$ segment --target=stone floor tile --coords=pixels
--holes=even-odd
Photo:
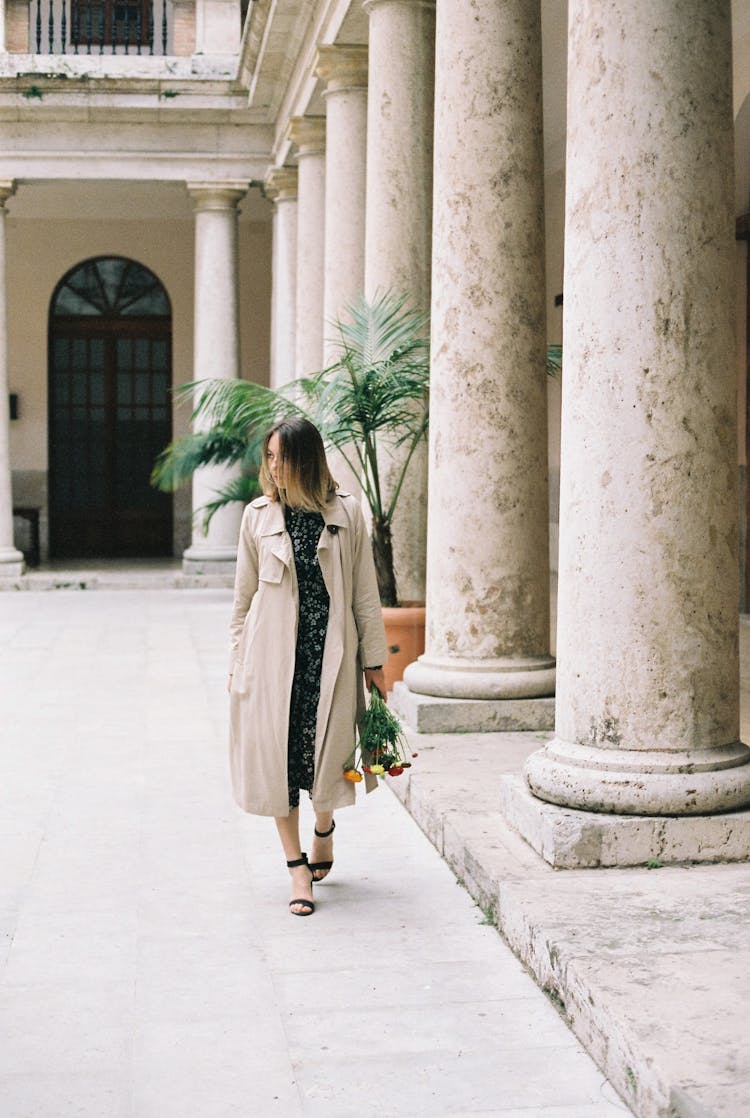
[[[247,1115],[269,1116],[277,1114],[282,1118],[295,1118],[303,1113],[294,1072],[285,1049],[274,1043],[272,1034],[267,1045],[265,1038],[268,1023],[251,1012],[243,1018],[232,1017],[203,1021],[141,1022],[136,1034],[134,1050],[133,1112],[139,1118],[241,1118]]]
[[[601,1076],[584,1053],[566,1047],[495,1051],[490,1049],[460,1053],[443,1046],[418,1056],[410,1052],[379,1057],[377,1037],[369,1045],[366,1037],[357,1059],[348,1059],[346,1050],[317,1056],[298,1071],[300,1090],[309,1118],[351,1118],[352,1113],[363,1116],[409,1116],[413,1118],[432,1118],[436,1114],[487,1109],[555,1106],[581,1107],[600,1103]],[[361,1100],[354,1111],[351,1099]]]
[[[44,983],[50,986],[69,985],[79,982],[86,984],[133,979],[135,971],[136,945],[136,928],[134,919],[126,920],[121,912],[75,910],[50,914],[46,919],[36,920],[33,913],[21,912],[3,974],[3,982],[8,985],[19,985]]]
[[[20,1074],[0,1077],[0,1114],[5,1118],[141,1118],[131,1107],[131,1083],[127,1069],[98,1074]]]
[[[59,986],[51,984],[4,985],[0,993],[0,1079],[22,1074],[28,1075],[53,1073],[76,1074],[83,1076],[126,1069],[129,1065],[135,1017],[134,983],[128,982],[75,983]]]
[[[0,749],[0,825],[9,833],[39,837],[35,859],[22,844],[13,857],[21,881],[0,906],[0,958],[4,935],[11,944],[0,980],[0,1026],[16,1029],[0,1061],[0,1118],[282,1118],[489,1114],[521,1107],[526,1117],[569,1118],[612,1118],[600,1075],[556,1013],[386,787],[339,816],[332,879],[315,890],[318,908],[312,920],[289,917],[288,880],[272,820],[245,816],[232,803],[227,766],[226,637],[230,592],[62,593],[3,596],[3,623],[25,634],[25,668],[4,698],[8,716]],[[107,680],[82,698],[80,678]],[[367,1059],[371,1032],[379,1043],[380,1058]],[[313,820],[304,803],[304,834],[310,842]]]

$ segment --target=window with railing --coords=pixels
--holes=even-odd
[[[30,0],[30,52],[38,54],[131,54],[166,55],[169,51],[168,0]]]

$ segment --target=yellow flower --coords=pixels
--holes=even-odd
[[[343,775],[345,779],[351,782],[356,783],[361,782],[363,779],[362,774],[355,769],[349,769],[344,771]]]
[[[370,766],[370,773],[377,775],[382,775],[385,771],[384,766],[377,764]]]

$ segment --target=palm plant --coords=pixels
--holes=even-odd
[[[359,480],[372,517],[372,545],[382,605],[398,604],[392,545],[392,524],[397,503],[414,451],[426,435],[428,421],[429,341],[427,318],[423,312],[407,305],[407,296],[385,293],[370,301],[362,298],[347,308],[347,318],[336,323],[336,360],[314,376],[297,379],[276,390],[245,381],[212,379],[185,385],[180,393],[196,397],[192,419],[205,428],[172,443],[157,459],[151,482],[161,489],[171,490],[188,480],[196,468],[214,463],[241,464],[242,475],[226,486],[203,511],[205,526],[217,508],[233,500],[245,501],[256,495],[260,444],[266,431],[282,418],[297,415],[310,419],[320,430],[325,442],[338,450]],[[387,493],[380,474],[384,453],[396,455]]]

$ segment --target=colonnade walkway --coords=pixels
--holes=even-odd
[[[630,1113],[559,1015],[394,796],[383,788],[355,809],[340,813],[331,881],[315,890],[319,909],[308,919],[287,914],[288,881],[271,821],[244,816],[231,802],[227,773],[225,669],[228,590],[6,592],[0,595],[0,844],[0,1115],[5,1118],[261,1118],[269,1116],[488,1118],[621,1118]]]

